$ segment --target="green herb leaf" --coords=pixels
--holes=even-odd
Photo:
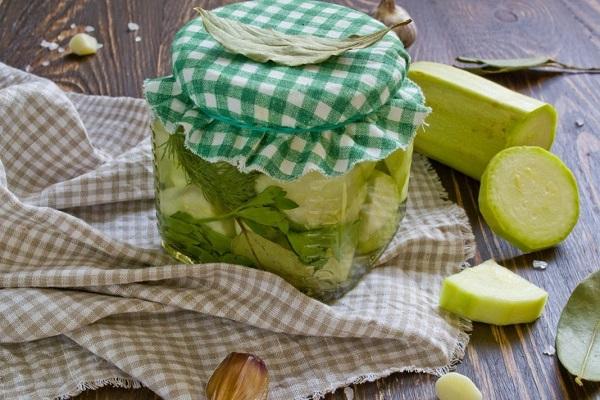
[[[292,200],[285,197],[278,197],[274,199],[275,201],[275,205],[278,209],[283,210],[289,210],[294,209],[300,207],[297,203]]]
[[[250,220],[267,226],[276,227],[284,233],[289,232],[289,223],[285,214],[278,210],[273,208],[261,207],[263,208],[251,208],[243,209],[235,214],[245,220]]]
[[[255,265],[253,261],[249,258],[245,257],[244,256],[231,253],[230,253],[223,255],[219,260],[219,262],[227,263],[231,264],[255,267]]]
[[[277,228],[276,227],[268,226],[255,222],[251,220],[244,220],[244,222],[252,231],[269,240],[274,242],[283,247],[289,250],[291,249],[286,234]]]
[[[557,355],[563,366],[572,374],[576,376],[575,381],[582,386],[582,380],[600,381],[600,271],[597,271],[586,278],[575,288],[562,312],[558,325],[556,340]]]
[[[214,250],[221,254],[226,253],[230,251],[230,238],[222,234],[215,231],[206,225],[201,224],[188,214],[184,212],[178,212],[169,217],[181,225],[185,224],[194,230],[190,234],[194,237],[201,238],[199,237],[205,238]]]
[[[286,192],[278,186],[269,186],[260,193],[239,207],[229,215],[236,217],[241,218],[245,221],[251,221],[262,225],[266,227],[275,227],[285,234],[289,231],[290,224],[287,217],[281,210],[296,208],[298,205],[294,202],[286,197]]]
[[[160,215],[160,225],[166,241],[170,246],[183,252],[183,253],[194,257],[202,262],[217,262],[222,256],[231,252],[231,239],[224,235],[211,229],[208,225],[200,223],[189,214],[182,212],[177,212],[170,217]]]
[[[295,285],[306,286],[308,280],[314,274],[314,267],[302,263],[294,253],[251,231],[247,231],[247,234],[239,235],[232,240],[232,248],[236,253],[253,260],[254,264],[265,270],[281,276]]]
[[[353,35],[349,37],[337,39],[307,35],[291,35],[242,23],[234,20],[219,17],[201,8],[196,8],[208,33],[227,50],[235,54],[243,55],[257,62],[264,63],[270,61],[283,65],[294,66],[319,63],[352,49],[359,49],[368,47],[380,40],[391,30],[410,23],[410,19],[367,35]]]
[[[465,64],[478,65],[476,66],[456,66],[458,67],[477,74],[491,74],[533,69],[545,69],[551,71],[566,73],[600,73],[600,68],[594,67],[581,67],[569,65],[559,62],[549,57],[543,56],[537,56],[524,58],[510,59],[481,59],[472,57],[458,56],[455,60]]]
[[[253,172],[248,174],[242,173],[235,167],[225,162],[212,163],[204,160],[185,148],[185,136],[181,134],[171,134],[167,142],[167,153],[176,156],[171,158],[178,160],[185,172],[190,182],[198,185],[202,190],[208,201],[216,207],[225,211],[232,211],[248,201],[256,195],[255,183],[258,173]]]
[[[167,247],[173,249],[191,257],[190,261],[203,263],[222,262],[239,265],[254,266],[254,262],[250,259],[242,255],[234,254],[231,248],[231,239],[228,237],[211,229],[208,225],[201,223],[190,215],[184,212],[178,212],[169,217],[161,215],[160,221],[161,228]]]
[[[332,256],[332,248],[335,244],[336,240],[336,234],[335,229],[320,229],[318,230],[312,230],[301,232],[289,232],[287,236],[291,246],[294,251],[304,263],[313,264],[322,259],[325,259]]]
[[[260,193],[240,206],[239,209],[245,208],[271,206],[276,205],[277,200],[285,199],[286,192],[279,187],[275,186],[269,186]]]

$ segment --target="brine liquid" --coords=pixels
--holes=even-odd
[[[227,163],[209,163],[182,149],[175,149],[169,135],[153,123],[153,143],[157,216],[164,249],[179,262],[198,264],[220,262],[249,266],[275,273],[306,294],[325,302],[331,302],[350,290],[375,263],[394,235],[403,216],[412,149],[396,154],[386,161],[360,163],[341,177],[329,177],[313,172],[291,182],[281,182],[259,173],[243,174]]]

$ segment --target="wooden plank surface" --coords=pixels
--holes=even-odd
[[[495,78],[500,83],[554,104],[559,112],[559,128],[553,149],[572,169],[578,179],[581,197],[581,219],[571,236],[557,248],[525,256],[491,233],[479,215],[477,204],[478,183],[442,165],[434,163],[450,198],[466,209],[477,239],[476,263],[492,257],[548,291],[551,295],[544,315],[537,323],[500,328],[476,323],[465,359],[458,367],[458,371],[470,376],[481,389],[486,399],[577,399],[600,398],[600,385],[588,383],[580,389],[554,356],[543,355],[543,350],[552,345],[560,312],[572,290],[580,280],[600,267],[600,75],[560,75],[548,73],[519,73]],[[34,73],[50,78],[65,89],[83,93],[116,96],[141,96],[141,83],[144,78],[170,73],[170,44],[176,30],[194,15],[192,8],[198,6],[211,9],[227,1],[161,0],[0,0],[0,61],[24,69],[28,64]],[[416,44],[410,49],[413,59],[451,63],[455,56],[507,57],[540,54],[549,55],[571,64],[600,65],[600,1],[594,0],[400,0],[418,24],[419,33]],[[434,399],[434,377],[415,374],[396,374],[380,381],[355,386],[355,399]],[[45,50],[39,46],[42,39],[66,43],[70,35],[83,29],[86,24],[95,27],[95,35],[104,46],[96,55],[80,59]],[[150,390],[120,390],[107,388],[82,394],[78,399],[158,399]],[[375,0],[344,0],[339,2],[363,11],[371,11],[375,6]],[[134,41],[136,35],[126,30],[129,21],[139,23],[141,42]],[[549,261],[547,271],[533,270],[530,265],[534,259]],[[339,390],[331,399],[345,399],[344,394]],[[583,122],[583,127],[577,127],[575,121]],[[76,29],[69,28],[72,23],[79,25]]]

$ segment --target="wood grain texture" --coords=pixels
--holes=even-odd
[[[571,236],[557,248],[525,255],[491,233],[481,218],[477,206],[478,182],[439,164],[433,163],[451,199],[465,208],[476,236],[478,250],[474,264],[493,257],[549,292],[550,296],[544,316],[537,323],[501,328],[476,323],[464,361],[458,367],[458,371],[470,376],[481,389],[486,399],[585,399],[600,398],[600,385],[587,382],[583,388],[577,386],[555,357],[543,355],[543,350],[554,343],[555,330],[561,310],[577,283],[600,266],[600,75],[575,74],[571,75],[527,72],[495,77],[502,84],[554,104],[559,112],[559,128],[553,149],[572,169],[578,179],[581,198],[581,218]],[[117,96],[141,96],[141,83],[144,78],[170,73],[170,43],[177,29],[194,15],[193,7],[215,8],[226,1],[164,0],[0,0],[0,61],[22,69],[30,64],[32,72],[52,79],[65,89],[84,93]],[[399,0],[418,24],[419,33],[416,43],[410,50],[414,59],[451,63],[455,56],[514,57],[538,54],[550,55],[567,63],[583,65],[600,65],[600,1],[590,0]],[[355,386],[355,399],[434,399],[434,377],[416,374],[396,374],[380,381]],[[95,35],[104,46],[96,55],[80,59],[45,50],[38,45],[42,39],[66,43],[70,35],[86,26],[95,26]],[[159,399],[149,390],[121,390],[108,388],[79,395],[78,400],[135,399]],[[368,12],[376,6],[375,0],[347,0],[338,2]],[[533,270],[530,265],[534,259],[547,260],[550,265],[546,271]],[[129,21],[139,23],[141,42],[134,41],[136,34],[126,31]],[[337,391],[329,399],[345,399],[343,392]],[[575,125],[577,120],[584,122],[582,128]],[[70,30],[71,22],[79,26]]]

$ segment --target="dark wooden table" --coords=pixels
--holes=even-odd
[[[477,239],[476,263],[492,257],[547,290],[550,295],[544,316],[537,323],[500,328],[476,323],[464,361],[458,367],[458,371],[471,377],[481,389],[486,399],[575,399],[600,398],[600,385],[587,382],[583,388],[577,386],[570,375],[560,366],[556,356],[543,355],[543,350],[553,344],[559,315],[570,293],[579,281],[600,266],[600,75],[565,75],[531,72],[493,78],[504,85],[554,104],[559,112],[560,122],[553,150],[570,166],[578,179],[581,198],[581,218],[571,236],[557,248],[528,255],[524,255],[491,233],[480,216],[477,205],[478,182],[439,164],[434,164],[451,199],[466,209]],[[193,7],[215,8],[224,1],[188,0],[31,0],[0,0],[0,61],[24,69],[28,64],[34,73],[50,78],[66,89],[83,93],[116,96],[141,96],[141,83],[144,78],[170,73],[170,43],[177,28],[194,16]],[[413,59],[451,63],[455,56],[515,57],[537,54],[551,55],[567,63],[600,66],[600,1],[594,0],[400,0],[418,24],[419,33],[416,44],[410,49]],[[433,399],[435,377],[416,374],[396,374],[384,379],[355,387],[355,399]],[[81,59],[50,52],[40,47],[41,40],[67,42],[69,36],[87,25],[95,27],[94,34],[104,46],[96,55]],[[82,394],[78,399],[158,399],[150,390],[120,390],[107,388]],[[346,0],[347,5],[368,12],[375,8],[375,0]],[[136,35],[127,31],[127,22],[139,23],[141,42],[134,41]],[[534,259],[545,260],[550,263],[546,271],[533,270],[531,264]],[[329,398],[344,399],[343,391],[339,391]],[[79,25],[76,29],[69,28],[72,23]],[[583,126],[577,127],[575,121],[583,122]]]

